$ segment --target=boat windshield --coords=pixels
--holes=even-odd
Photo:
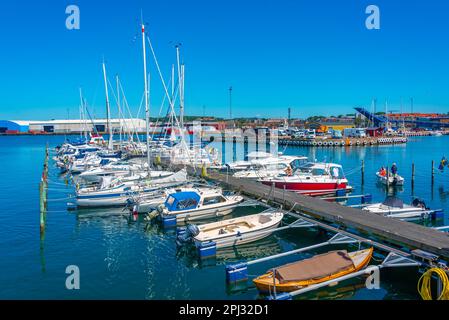
[[[293,170],[295,170],[303,166],[307,163],[307,159],[297,159],[293,161],[290,163],[290,167],[291,166]]]
[[[341,167],[340,167],[335,166],[330,168],[330,172],[332,177],[338,179],[343,179],[345,178],[344,173]]]

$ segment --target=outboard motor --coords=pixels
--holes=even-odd
[[[412,203],[413,206],[419,208],[428,209],[424,201],[421,200],[417,198],[415,198]]]
[[[186,226],[188,227],[182,229],[182,232],[178,233],[177,239],[176,241],[179,246],[180,246],[187,243],[192,241],[192,239],[200,233],[200,231],[197,225],[190,224]]]

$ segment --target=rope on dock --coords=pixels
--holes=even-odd
[[[432,300],[431,285],[431,281],[434,272],[438,276],[442,286],[441,288],[441,292],[437,300],[449,300],[449,278],[446,271],[441,268],[431,268],[424,273],[421,277],[418,282],[417,288],[423,300]]]

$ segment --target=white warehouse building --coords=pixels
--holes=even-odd
[[[92,121],[88,120],[84,121],[80,120],[60,120],[38,121],[20,121],[28,123],[29,132],[63,133],[78,133],[83,131],[94,132],[94,126],[99,133],[105,133],[108,129],[106,119],[97,119]],[[142,119],[110,119],[109,123],[114,133],[118,133],[120,129],[133,132],[144,132],[146,127],[146,122]]]

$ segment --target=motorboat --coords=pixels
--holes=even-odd
[[[371,204],[362,208],[364,210],[373,213],[389,217],[400,219],[411,219],[418,218],[420,219],[429,217],[431,213],[441,210],[430,210],[422,200],[418,199],[414,199],[411,204],[405,204],[402,200],[398,198],[393,196],[389,196],[381,203]]]
[[[142,214],[149,213],[156,209],[160,205],[164,204],[170,194],[181,192],[186,192],[190,191],[194,192],[197,190],[202,190],[205,188],[195,188],[191,185],[181,185],[174,188],[160,189],[159,191],[153,194],[143,194],[131,197],[128,200],[128,206],[131,212],[135,214]],[[216,188],[216,190],[221,192],[223,190],[220,188]]]
[[[96,167],[83,172],[78,176],[86,182],[97,183],[101,182],[102,178],[108,176],[118,177],[123,176],[130,175],[130,173],[143,170],[149,166],[145,162],[144,165],[132,164],[125,162],[122,161],[118,162],[113,162],[100,167]]]
[[[264,274],[254,279],[253,281],[259,291],[266,293],[274,291],[277,292],[289,292],[308,287],[317,284],[349,275],[362,269],[368,265],[372,257],[373,252],[373,248],[351,252],[344,250],[333,251],[323,254],[318,255],[308,259],[295,262],[271,269]]]
[[[258,213],[257,214],[239,217],[201,225],[188,225],[185,229],[185,233],[178,236],[178,243],[194,242],[198,248],[208,243],[213,242],[216,244],[216,248],[222,248],[244,244],[259,240],[272,234],[272,231],[279,226],[284,216],[284,212],[274,211]]]
[[[294,171],[290,173],[285,172],[274,177],[265,178],[260,180],[263,184],[271,186],[273,185],[277,188],[284,189],[288,191],[293,191],[300,194],[313,196],[334,194],[339,190],[344,190],[349,191],[353,189],[348,185],[348,181],[345,176],[341,165],[332,163],[309,162],[299,167]]]
[[[80,207],[98,207],[119,206],[123,206],[127,204],[127,200],[132,196],[135,196],[139,194],[150,194],[162,188],[168,188],[184,184],[187,180],[187,173],[185,169],[180,170],[180,171],[173,173],[169,176],[158,179],[148,179],[144,181],[139,181],[139,183],[126,183],[118,178],[105,185],[88,187],[79,189],[76,193],[76,205]]]
[[[405,181],[405,179],[401,176],[397,174],[393,174],[391,173],[382,175],[381,172],[376,172],[376,174],[378,182],[384,185],[393,186],[403,186]]]
[[[232,212],[238,205],[244,201],[244,197],[237,195],[225,195],[220,191],[216,189],[199,189],[194,191],[187,191],[170,194],[164,204],[164,205],[158,207],[157,211],[161,220],[172,219],[176,219],[176,222],[188,222],[194,220],[222,216],[226,215]]]
[[[297,156],[282,156],[278,157],[274,157],[256,160],[252,160],[250,169],[236,172],[232,176],[236,178],[247,179],[251,179],[255,180],[263,178],[274,177],[287,172],[290,170],[292,171],[306,163],[307,163],[307,157]]]
[[[249,170],[253,164],[253,161],[267,159],[276,158],[281,155],[282,155],[282,153],[278,153],[277,155],[270,153],[259,151],[254,151],[247,154],[247,160],[241,160],[228,163],[225,164],[222,168],[222,170],[228,170],[233,172],[245,170]]]

